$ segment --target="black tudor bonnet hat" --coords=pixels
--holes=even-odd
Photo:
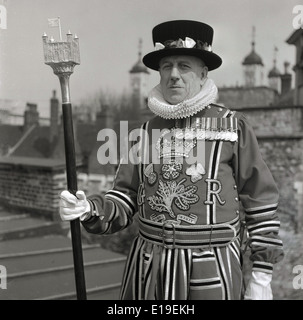
[[[213,28],[207,24],[201,22],[188,20],[175,20],[162,23],[154,27],[152,32],[153,42],[155,46],[155,51],[149,53],[143,57],[143,63],[150,68],[157,71],[159,68],[159,63],[161,59],[167,56],[178,55],[188,55],[197,57],[203,60],[209,71],[216,69],[222,64],[222,59],[216,54],[212,52],[212,44],[214,32]]]

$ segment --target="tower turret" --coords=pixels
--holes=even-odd
[[[280,78],[281,74],[276,65],[277,59],[277,52],[278,50],[276,46],[274,49],[274,51],[273,68],[270,70],[268,74],[269,84],[270,87],[278,92],[280,91]]]
[[[147,78],[149,74],[147,67],[143,64],[142,59],[142,39],[140,39],[139,42],[139,47],[138,60],[129,72],[130,73],[130,77],[132,94],[132,101],[134,110],[142,110],[146,108],[146,100],[148,95],[147,82]]]
[[[242,63],[242,64],[244,68],[244,85],[247,87],[254,87],[263,85],[263,67],[264,67],[262,59],[256,52],[255,49],[255,27],[253,27],[252,36],[252,49],[250,53],[244,59]]]

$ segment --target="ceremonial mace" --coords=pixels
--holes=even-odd
[[[65,149],[67,185],[69,191],[75,195],[77,191],[77,182],[76,161],[72,114],[72,108],[70,96],[69,80],[70,76],[73,72],[75,66],[80,64],[79,38],[68,32],[66,42],[60,41],[56,43],[52,37],[49,41],[47,34],[43,34],[43,44],[45,64],[51,66],[55,75],[59,76],[62,96],[62,107]],[[80,220],[77,219],[70,222],[72,241],[73,254],[75,277],[77,296],[77,300],[86,300],[86,293],[81,237]]]

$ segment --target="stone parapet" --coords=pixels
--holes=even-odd
[[[0,203],[4,206],[8,207],[11,211],[28,212],[41,215],[52,219],[58,215],[59,203],[59,194],[66,187],[65,164],[62,160],[39,159],[18,157],[5,157],[0,159]]]
[[[303,136],[303,106],[262,106],[260,107],[240,108],[236,111],[246,114],[245,115],[252,125],[254,129],[257,136],[278,137],[298,138]]]

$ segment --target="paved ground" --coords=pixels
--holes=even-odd
[[[63,229],[60,224],[27,215],[16,215],[9,212],[0,207],[0,264],[6,268],[7,274],[5,278],[6,288],[0,287],[0,300],[65,299],[71,300],[76,299],[75,278],[73,265],[72,242],[67,236],[69,228],[64,224]],[[87,244],[83,241],[83,259],[87,293],[88,299],[109,300],[118,299],[121,281],[125,263],[126,256],[102,248],[97,244]]]

